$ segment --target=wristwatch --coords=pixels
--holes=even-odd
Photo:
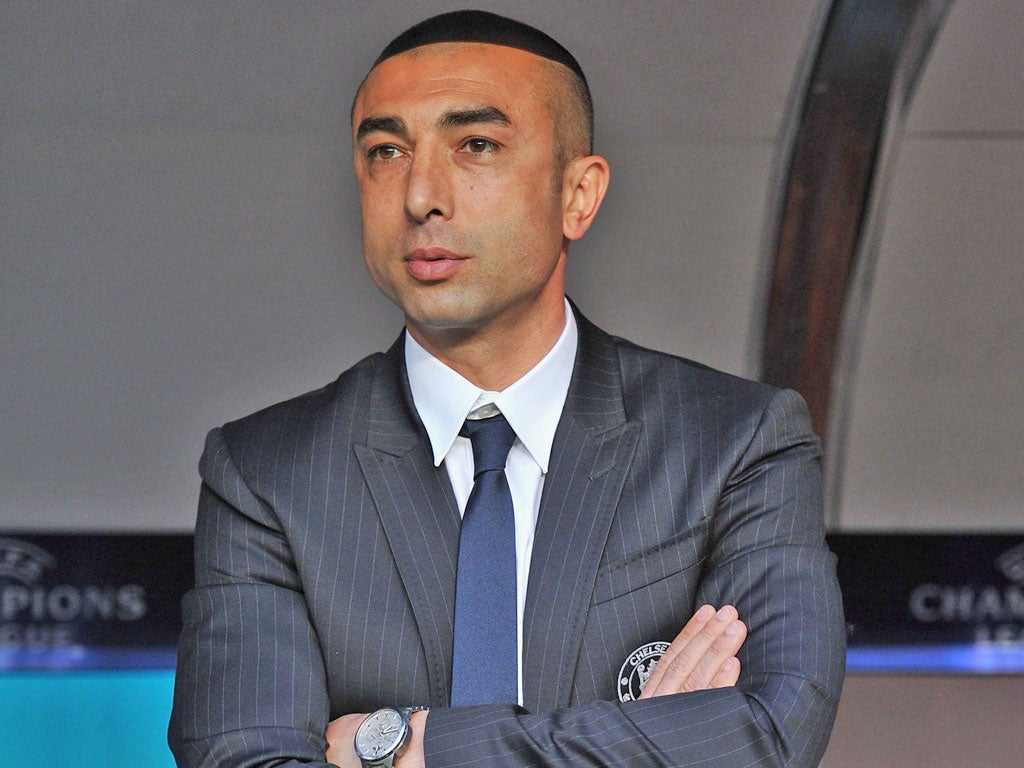
[[[392,768],[394,761],[403,754],[411,738],[410,716],[413,711],[425,709],[424,707],[383,707],[368,715],[356,731],[354,742],[355,751],[361,762],[363,768]]]

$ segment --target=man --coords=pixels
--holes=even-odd
[[[201,464],[203,483],[196,534],[197,585],[187,598],[170,739],[180,765],[429,765],[816,765],[827,743],[843,675],[843,624],[833,558],[824,545],[817,444],[800,398],[609,337],[581,317],[563,296],[568,244],[587,232],[610,180],[607,161],[592,153],[589,91],[576,59],[542,32],[487,13],[461,12],[428,19],[391,42],[366,77],[353,104],[354,164],[362,198],[364,256],[375,283],[405,313],[405,332],[389,351],[364,360],[327,387],[211,432]],[[476,433],[497,426],[508,438],[492,468]]]

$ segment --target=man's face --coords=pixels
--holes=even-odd
[[[561,324],[563,315],[564,271],[562,170],[557,161],[556,128],[551,107],[554,85],[549,63],[527,52],[504,46],[459,43],[424,46],[387,59],[371,72],[355,102],[353,116],[355,169],[361,192],[364,255],[372,278],[385,295],[403,309],[410,332],[421,342],[473,338],[492,333],[540,333],[538,325]]]

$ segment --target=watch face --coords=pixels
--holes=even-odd
[[[406,725],[400,713],[394,709],[384,708],[369,715],[358,728],[355,738],[355,747],[357,754],[361,759],[372,760],[384,757],[397,748],[401,743],[406,731]]]

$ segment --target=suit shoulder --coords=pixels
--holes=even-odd
[[[224,425],[219,429],[232,449],[276,439],[283,435],[296,436],[316,427],[327,419],[334,421],[348,413],[354,420],[367,411],[374,372],[386,361],[385,353],[373,353],[340,374],[334,381],[322,387],[271,405]]]
[[[776,435],[785,433],[793,444],[807,444],[817,451],[818,439],[814,434],[806,402],[797,391],[743,378],[676,355],[648,349],[621,339],[612,339],[619,353],[625,410],[627,414],[642,421],[648,430],[663,431],[670,437],[680,430],[728,438],[737,445],[745,445],[765,428]]]
[[[670,353],[646,348],[619,337],[611,337],[618,353],[627,392],[633,387],[658,388],[669,385],[681,393],[740,401],[752,405],[757,403],[766,404],[782,392],[778,387],[715,369],[705,364]]]

